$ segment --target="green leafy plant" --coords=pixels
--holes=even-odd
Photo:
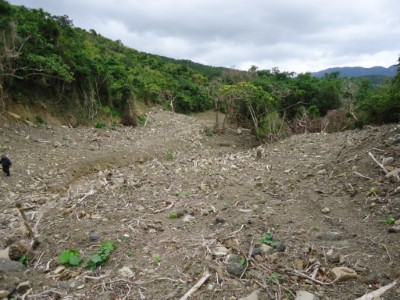
[[[176,219],[177,217],[177,213],[175,212],[171,212],[170,214],[169,212],[168,218],[171,219]]]
[[[29,264],[29,260],[28,256],[24,255],[22,255],[19,259],[18,261],[25,265],[28,265]]]
[[[266,198],[264,197],[263,196],[260,200],[260,204],[265,204],[266,202]]]
[[[108,241],[101,243],[100,250],[95,253],[92,254],[89,259],[84,262],[83,266],[92,270],[96,269],[98,266],[103,265],[107,262],[110,256],[111,252],[115,249],[115,245],[111,242],[109,241]]]
[[[226,210],[230,208],[231,208],[231,206],[227,204],[225,204],[224,206],[223,204],[222,210]]]
[[[185,198],[189,198],[190,197],[190,193],[188,192],[184,192],[184,196]]]
[[[138,123],[143,126],[145,125],[147,117],[145,115],[141,115],[139,116],[138,117]]]
[[[160,255],[159,255],[155,257],[154,258],[154,263],[159,264],[161,263],[162,259]]]
[[[175,153],[171,150],[168,150],[165,155],[165,159],[168,161],[172,161],[175,157]]]
[[[396,220],[394,217],[390,216],[391,217],[387,217],[385,221],[386,221],[386,224],[390,224],[388,225],[393,224],[394,224]]]
[[[35,123],[42,125],[45,124],[45,120],[40,116],[36,116],[35,119]]]
[[[247,259],[245,258],[241,258],[240,263],[240,264],[245,265],[247,264]]]
[[[59,263],[66,266],[78,266],[81,262],[82,259],[81,258],[79,250],[66,250],[62,252],[59,258]]]
[[[102,128],[105,128],[106,126],[106,124],[101,122],[97,122],[95,125],[95,128],[100,128],[98,129]]]
[[[274,240],[273,242],[273,237],[272,233],[267,233],[262,237],[261,242],[263,244],[264,244],[268,245],[272,247],[276,247],[277,245],[277,244]]]

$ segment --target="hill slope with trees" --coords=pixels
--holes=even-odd
[[[275,70],[259,70],[255,65],[246,71],[202,65],[186,60],[178,60],[146,53],[126,47],[119,41],[113,41],[91,30],[87,31],[74,26],[68,16],[53,16],[43,10],[11,5],[4,0],[0,0],[0,102],[1,106],[0,122],[4,122],[6,114],[17,104],[28,108],[37,105],[43,106],[64,123],[74,126],[82,124],[104,124],[100,120],[112,120],[113,125],[135,125],[143,120],[137,107],[159,105],[166,109],[188,114],[213,109],[226,113],[227,119],[239,126],[250,128],[255,135],[261,139],[278,137],[305,131],[334,131],[352,128],[368,123],[379,123],[398,122],[400,114],[400,76],[398,70],[396,76],[377,85],[364,78],[341,78],[336,71],[318,79],[310,73],[300,74]],[[48,122],[44,116],[36,115],[30,122]]]

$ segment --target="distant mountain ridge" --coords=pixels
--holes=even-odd
[[[395,77],[399,65],[394,65],[387,68],[379,66],[369,68],[359,67],[338,67],[330,68],[316,72],[311,73],[313,76],[321,78],[326,74],[334,72],[339,72],[339,77],[355,77],[374,76],[378,76]]]

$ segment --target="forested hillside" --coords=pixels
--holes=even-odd
[[[98,34],[93,30],[88,31],[75,27],[68,16],[53,16],[43,10],[31,9],[21,6],[13,6],[4,0],[0,0],[0,101],[3,115],[15,103],[30,105],[41,102],[59,116],[74,115],[75,125],[92,123],[105,118],[110,118],[124,125],[136,125],[138,118],[136,107],[140,103],[148,105],[160,105],[166,109],[184,113],[198,112],[214,108],[226,113],[231,122],[251,129],[259,138],[270,138],[298,132],[323,130],[336,131],[374,122],[379,123],[398,122],[400,114],[400,76],[398,71],[395,79],[389,79],[378,86],[373,85],[369,79],[340,78],[338,73],[327,74],[322,78],[316,78],[309,73],[297,75],[289,72],[281,72],[277,69],[260,70],[255,66],[246,71],[201,65],[187,60],[177,60],[141,52],[124,46],[120,41],[113,41]],[[36,122],[47,122],[41,116],[37,116]]]

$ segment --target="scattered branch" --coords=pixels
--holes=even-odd
[[[180,300],[186,300],[201,287],[210,276],[211,274],[206,270],[204,275],[203,276],[184,296],[179,299]]]
[[[368,152],[368,154],[374,161],[385,173],[386,175],[388,172],[388,170],[379,162],[378,161],[371,152]]]
[[[397,284],[397,281],[393,281],[393,282],[374,291],[366,294],[359,298],[355,299],[356,300],[372,300],[378,297],[379,297],[392,288]]]

